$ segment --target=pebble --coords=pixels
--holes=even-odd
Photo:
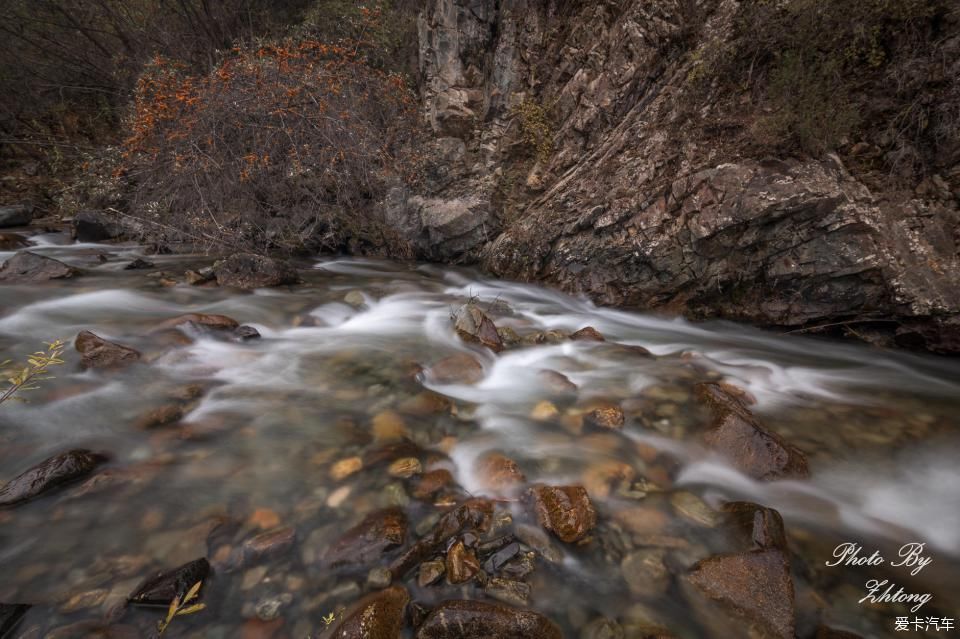
[[[285,594],[259,601],[256,605],[256,615],[260,620],[268,622],[278,618],[280,614],[281,609],[293,601],[293,595],[289,593],[283,593]]]
[[[362,469],[363,463],[361,458],[356,456],[340,460],[332,465],[330,472],[330,477],[335,481],[340,481],[356,473]]]
[[[367,585],[372,589],[382,589],[390,586],[392,579],[392,573],[388,568],[378,567],[370,570],[367,576]]]
[[[560,414],[558,409],[551,401],[543,400],[536,404],[531,411],[530,418],[537,421],[547,421],[556,417]]]
[[[631,592],[635,595],[642,597],[654,598],[663,595],[670,585],[670,574],[664,563],[665,551],[658,549],[644,549],[635,552],[625,557],[621,564],[622,574]]]
[[[437,581],[445,573],[445,565],[443,561],[437,560],[426,561],[421,564],[419,568],[418,579],[418,583],[422,588]]]
[[[332,492],[326,500],[326,505],[331,508],[339,508],[347,499],[351,493],[351,486],[342,486]]]
[[[375,415],[372,421],[372,432],[375,442],[380,443],[388,443],[400,441],[410,436],[409,430],[400,414],[391,410],[386,410]]]
[[[397,459],[389,465],[388,474],[393,477],[406,479],[422,473],[422,465],[418,459],[411,457]]]

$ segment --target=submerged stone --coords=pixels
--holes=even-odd
[[[193,586],[206,580],[210,572],[210,566],[206,558],[200,558],[182,565],[172,570],[165,572],[160,572],[144,581],[128,598],[129,602],[136,605],[148,605],[167,606],[173,600],[184,596]]]
[[[32,467],[8,482],[0,491],[0,506],[12,506],[25,502],[64,485],[84,478],[90,474],[101,464],[109,460],[107,455],[83,449],[76,449],[55,455]]]
[[[0,282],[13,283],[34,283],[57,279],[69,279],[80,274],[79,270],[55,259],[44,256],[28,251],[20,251],[10,258],[0,267]]]
[[[562,633],[556,625],[544,616],[532,611],[512,608],[505,605],[469,600],[452,600],[443,602],[432,610],[415,634],[415,639],[562,639]]]

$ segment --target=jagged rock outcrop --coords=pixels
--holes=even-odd
[[[719,316],[763,325],[804,329],[825,325],[849,325],[883,330],[900,344],[944,352],[960,352],[960,217],[956,193],[960,193],[960,167],[948,168],[933,188],[904,192],[870,186],[847,168],[843,154],[825,153],[818,157],[772,158],[724,141],[722,133],[708,139],[694,122],[708,119],[717,106],[690,98],[697,61],[729,39],[739,5],[731,0],[593,3],[572,0],[431,0],[419,19],[420,65],[424,117],[435,135],[427,177],[420,193],[394,192],[385,207],[391,223],[413,241],[422,258],[478,263],[499,276],[540,282],[587,295],[604,304],[674,311],[693,317]],[[549,126],[528,120],[547,113]]]

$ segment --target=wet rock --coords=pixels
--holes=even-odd
[[[285,527],[265,532],[248,539],[242,544],[241,551],[244,565],[271,557],[275,557],[288,552],[293,548],[296,538],[295,528],[290,527]]]
[[[382,443],[397,442],[409,437],[410,433],[402,416],[391,410],[387,410],[377,413],[372,420],[372,432],[375,442]]]
[[[73,596],[59,608],[64,613],[70,613],[99,606],[103,603],[109,593],[107,589],[97,589],[79,593]],[[0,633],[0,637],[3,637],[2,633]]]
[[[231,335],[231,337],[234,341],[243,342],[261,338],[261,335],[257,329],[251,326],[243,325],[236,328]]]
[[[79,270],[55,259],[47,257],[28,251],[20,251],[4,263],[0,269],[0,282],[13,283],[33,283],[57,279],[69,279],[80,274]]]
[[[330,567],[349,566],[365,566],[377,560],[386,552],[403,544],[406,538],[407,528],[407,520],[400,508],[387,508],[370,513],[359,523],[348,530],[323,554],[322,561]]]
[[[184,278],[187,283],[192,286],[201,286],[217,282],[216,281],[216,276],[211,266],[200,270],[187,270],[184,274]]]
[[[698,400],[709,408],[714,420],[704,438],[709,446],[729,459],[738,469],[756,479],[768,480],[786,477],[804,477],[809,475],[807,461],[802,452],[787,443],[778,435],[768,430],[759,422],[739,399],[726,392],[716,383],[697,384],[696,393]]]
[[[140,360],[141,354],[136,350],[104,339],[88,331],[81,331],[75,341],[75,349],[82,354],[81,363],[81,368],[112,369],[124,367]]]
[[[32,606],[25,604],[6,604],[0,603],[0,638],[5,638],[12,635],[10,634],[20,622]]]
[[[531,489],[537,518],[542,526],[566,543],[576,542],[586,537],[596,524],[596,513],[588,494],[582,486],[538,486]]]
[[[83,449],[77,449],[55,455],[32,467],[8,482],[0,491],[0,507],[18,505],[64,485],[77,481],[91,474],[101,464],[109,460],[107,455]]]
[[[23,236],[12,233],[0,233],[0,250],[5,251],[14,250],[26,247],[29,245],[28,241]]]
[[[351,290],[344,297],[344,302],[356,308],[362,307],[366,305],[366,299],[362,291],[356,290]]]
[[[278,618],[283,608],[292,602],[293,597],[289,592],[284,594],[259,601],[255,607],[255,612],[258,618],[263,621],[271,621]]]
[[[559,344],[569,340],[569,333],[558,329],[552,329],[550,330],[536,332],[522,337],[522,343],[528,345],[553,344]]]
[[[669,524],[669,518],[666,513],[653,506],[644,505],[621,509],[614,513],[614,519],[631,533],[643,535],[662,535]]]
[[[489,500],[479,499],[472,499],[442,515],[432,529],[390,565],[394,578],[401,579],[415,566],[430,557],[437,554],[447,543],[452,538],[465,530],[475,530],[483,532],[489,529],[493,512],[493,504]]]
[[[497,327],[497,332],[504,347],[510,347],[521,343],[521,336],[511,327]]]
[[[670,574],[664,562],[665,551],[657,549],[644,549],[632,553],[625,557],[621,563],[621,572],[632,594],[642,597],[655,598],[664,594],[670,585]]]
[[[738,535],[741,542],[749,549],[777,549],[786,550],[787,544],[784,525],[781,515],[776,510],[768,508],[749,502],[729,502],[723,505],[723,511],[728,517],[732,528]]]
[[[204,557],[187,563],[167,572],[160,572],[144,581],[128,598],[129,603],[137,605],[150,605],[167,606],[175,599],[181,597],[195,585],[206,580],[210,572],[210,565]]]
[[[784,552],[774,549],[733,554],[717,555],[705,559],[695,564],[686,578],[688,583],[709,600],[716,603],[749,626],[744,632],[745,636],[782,639],[794,639],[795,621],[794,590],[790,572],[789,560]]]
[[[132,261],[124,266],[124,270],[143,270],[155,268],[155,264],[142,258],[137,258]]]
[[[531,586],[525,582],[497,577],[489,579],[484,589],[486,595],[501,602],[517,606],[525,606],[529,604],[531,593]]]
[[[566,375],[550,369],[541,369],[537,374],[540,382],[548,391],[559,394],[574,393],[578,390],[577,385],[570,380]]]
[[[251,526],[263,530],[270,530],[280,525],[280,516],[274,511],[268,508],[256,508],[246,522]]]
[[[433,561],[426,561],[420,564],[418,576],[418,584],[422,587],[435,583],[446,571],[445,561],[435,560]]]
[[[422,465],[418,459],[411,457],[397,459],[388,466],[388,474],[393,477],[407,479],[422,473]]]
[[[363,467],[363,460],[359,457],[351,457],[339,461],[333,464],[330,470],[330,477],[335,481],[340,481],[360,471]]]
[[[473,551],[467,549],[462,541],[457,541],[451,546],[446,555],[445,565],[447,578],[448,582],[452,584],[459,584],[470,580],[480,571],[480,565]]]
[[[78,242],[99,242],[121,238],[125,233],[124,227],[116,217],[105,212],[93,210],[85,210],[77,213],[73,218],[71,234]]]
[[[579,639],[624,639],[625,635],[624,629],[616,621],[603,617],[599,617],[594,619],[581,629]]]
[[[605,403],[584,414],[584,424],[592,427],[596,429],[607,430],[618,430],[623,428],[625,421],[625,417],[621,407],[612,403]]]
[[[558,409],[553,403],[543,399],[534,406],[530,413],[530,418],[539,421],[548,421],[555,418],[560,414]]]
[[[175,423],[181,420],[184,414],[182,406],[175,404],[168,404],[163,406],[153,409],[142,415],[135,422],[136,427],[142,429],[149,429],[156,428]]]
[[[495,352],[503,351],[503,343],[495,325],[478,306],[472,303],[468,303],[458,309],[453,318],[455,331],[459,337],[465,341],[478,343],[489,348]]]
[[[562,633],[552,621],[533,611],[512,608],[504,605],[471,600],[449,600],[441,603],[432,610],[415,634],[415,639],[562,639]]]
[[[33,218],[33,206],[28,204],[19,204],[21,205],[4,206],[0,207],[0,228],[4,228],[29,225]]]
[[[501,570],[502,567],[515,558],[522,552],[518,542],[513,542],[507,544],[494,552],[486,559],[483,566],[485,571],[489,573],[495,573]],[[510,537],[504,539],[509,542]]]
[[[710,508],[704,501],[694,494],[684,491],[680,491],[671,495],[670,500],[671,504],[678,515],[691,522],[698,525],[711,528],[717,525],[720,518],[717,512]]]
[[[237,253],[215,263],[213,269],[218,283],[222,286],[250,289],[295,284],[301,281],[294,266],[286,261],[248,253]]]
[[[602,342],[606,340],[598,330],[591,326],[587,326],[576,331],[570,335],[570,339],[574,341],[589,341]]]
[[[474,384],[483,379],[484,373],[482,365],[473,357],[464,353],[460,353],[441,359],[424,371],[428,381],[440,384]]]
[[[563,560],[563,554],[558,548],[553,545],[549,536],[541,529],[523,524],[518,524],[515,529],[516,536],[527,546],[531,548],[548,561],[552,563],[558,563]]]
[[[157,325],[152,331],[155,332],[176,328],[185,324],[192,324],[198,326],[216,330],[233,330],[239,328],[239,323],[234,319],[224,315],[214,314],[190,313],[177,316],[164,321]]]
[[[407,590],[399,585],[378,592],[372,593],[351,607],[343,616],[343,621],[338,624],[329,636],[332,639],[400,639],[405,609],[410,599]]]
[[[378,567],[370,570],[367,576],[367,585],[374,589],[383,589],[389,587],[392,581],[392,574],[388,568]]]
[[[482,484],[490,490],[501,491],[513,488],[525,481],[525,476],[515,461],[499,453],[489,453],[479,458],[475,464],[474,471],[479,477]]]
[[[636,476],[635,470],[625,463],[614,460],[601,460],[590,465],[584,472],[582,476],[583,484],[589,495],[594,499],[606,499],[609,495],[613,486],[627,484],[633,481]]]
[[[453,483],[453,477],[449,470],[443,469],[435,469],[422,475],[413,492],[414,497],[418,499],[428,499],[440,491]]]

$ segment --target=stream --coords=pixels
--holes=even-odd
[[[206,255],[146,255],[135,245],[76,244],[60,233],[30,236],[31,250],[83,269],[79,278],[26,285],[0,285],[0,359],[18,361],[56,337],[67,342],[63,365],[21,401],[0,404],[0,484],[50,456],[75,447],[107,452],[111,459],[91,477],[0,513],[0,602],[33,604],[11,637],[147,637],[166,609],[121,605],[146,577],[204,556],[213,564],[201,611],[174,619],[164,637],[320,637],[329,619],[375,588],[400,548],[356,569],[332,569],[323,557],[344,532],[378,509],[398,507],[408,521],[407,544],[428,532],[441,513],[470,495],[495,497],[494,527],[520,525],[540,531],[523,492],[538,484],[586,486],[598,520],[586,543],[566,543],[549,536],[547,551],[520,534],[520,551],[538,550],[530,571],[513,573],[529,590],[497,593],[475,582],[419,584],[416,571],[399,580],[426,609],[447,598],[483,599],[535,610],[554,622],[568,638],[655,637],[648,628],[664,628],[681,638],[725,636],[717,611],[693,606],[683,575],[699,560],[732,549],[718,510],[726,500],[752,501],[777,510],[784,519],[792,560],[798,637],[812,637],[820,623],[870,637],[953,636],[933,629],[894,630],[896,617],[960,618],[960,360],[874,349],[853,343],[769,332],[727,322],[692,323],[681,319],[607,308],[541,287],[495,280],[466,269],[362,259],[321,258],[297,262],[303,284],[248,292],[182,283],[183,272],[212,264]],[[703,444],[709,415],[693,396],[696,383],[721,380],[742,389],[762,423],[807,455],[810,477],[758,482]],[[457,337],[450,316],[469,300],[524,341],[496,353]],[[142,352],[141,362],[118,371],[81,369],[73,340],[84,329]],[[158,332],[160,322],[187,313],[222,314],[259,331],[259,339],[237,340],[188,324]],[[912,605],[862,601],[873,578],[933,597],[915,613]],[[883,566],[829,566],[836,546],[850,541],[887,558]],[[282,528],[293,538],[250,562],[236,559],[245,539]],[[455,354],[466,354],[483,368],[477,379],[430,375],[431,366]],[[612,403],[621,407],[626,421],[620,430],[591,429],[582,419],[592,408]],[[907,543],[921,543],[932,562],[916,574],[891,565]],[[437,468],[450,471],[451,484],[424,497],[418,475]],[[513,482],[490,476],[490,454],[514,460]],[[560,394],[544,381],[543,370],[560,373],[577,387]],[[607,341],[570,341],[562,336],[592,325]],[[152,269],[124,270],[138,256],[155,263]],[[392,463],[399,458],[418,460],[410,473]],[[172,404],[178,408],[171,419],[151,419]]]

